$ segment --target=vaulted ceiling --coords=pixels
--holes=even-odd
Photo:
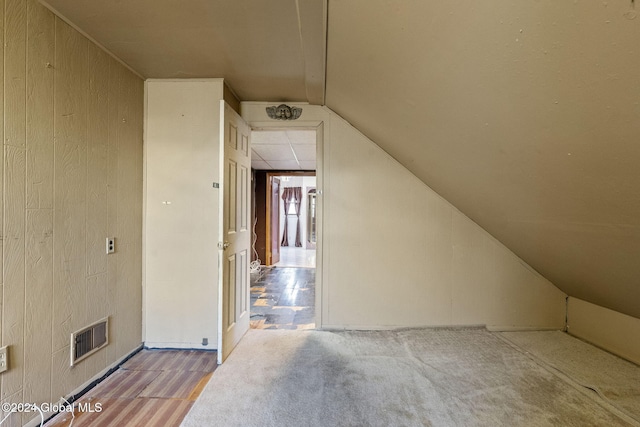
[[[430,186],[567,293],[640,318],[640,31],[640,21],[632,1],[578,2],[493,0],[489,2],[433,0],[267,0],[251,1],[225,0],[48,0],[48,4],[143,76],[151,78],[224,77],[242,100],[301,101],[327,105],[359,129]]]

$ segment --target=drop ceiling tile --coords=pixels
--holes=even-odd
[[[283,170],[300,170],[300,168],[298,164],[295,160],[291,160],[289,161],[269,161],[269,163],[274,169]]]
[[[296,130],[294,131],[286,131],[286,134],[292,144],[316,144],[316,130]]]
[[[251,167],[254,169],[259,170],[270,170],[272,169],[268,162],[264,162],[266,161],[252,159],[251,163]]]
[[[316,146],[307,144],[292,144],[292,147],[299,162],[300,161],[315,161],[316,157]]]
[[[251,134],[251,143],[254,145],[274,145],[289,144],[289,139],[287,133],[284,131],[253,131]]]
[[[285,145],[263,145],[253,146],[254,152],[263,160],[269,162],[273,160],[277,160],[286,161],[288,160],[295,161],[291,147],[287,144]]]
[[[314,161],[299,161],[301,169],[306,170],[315,170],[316,168],[316,162]]]
[[[251,156],[253,162],[253,160],[258,160],[263,161],[263,160],[257,152],[252,148],[251,150],[252,154],[251,152],[252,158]]]

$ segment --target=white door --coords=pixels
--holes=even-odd
[[[221,250],[221,311],[222,317],[220,323],[218,362],[222,363],[235,347],[250,327],[250,298],[249,267],[251,251],[250,231],[250,195],[251,165],[249,140],[250,128],[239,115],[223,101],[221,108],[223,112],[221,119],[223,139],[221,158],[224,162],[222,182],[222,226],[220,252]]]

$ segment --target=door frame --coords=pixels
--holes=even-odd
[[[324,290],[323,279],[324,275],[323,262],[323,237],[324,205],[322,196],[324,185],[324,160],[323,156],[324,150],[324,144],[326,133],[325,128],[325,124],[323,120],[298,121],[289,121],[285,122],[278,120],[266,122],[262,120],[257,121],[253,121],[242,115],[249,126],[251,131],[277,131],[314,130],[316,133],[316,169],[315,169],[317,197],[316,200],[317,222],[316,261],[315,274],[315,319],[316,329],[322,329],[324,324],[324,311],[323,302]],[[276,172],[275,175],[286,175],[286,173]],[[301,175],[305,171],[298,171]]]
[[[281,170],[283,171],[267,172],[266,175],[267,194],[271,194],[272,183],[271,178],[285,176],[313,176],[317,178],[317,171],[312,172],[304,171],[291,171]],[[271,223],[270,218],[272,210],[271,209],[271,201],[269,196],[266,201],[265,236],[267,244],[265,250],[265,256],[266,260],[271,261],[270,257],[271,253],[270,239],[271,235]]]
[[[273,259],[273,253],[272,249],[273,243],[272,236],[272,224],[273,222],[271,216],[274,210],[272,205],[273,195],[273,188],[274,178],[278,177],[267,173],[265,175],[266,184],[265,209],[265,232],[264,236],[265,242],[265,266],[271,266],[274,264]],[[279,214],[280,205],[279,204],[279,194],[278,197],[278,224],[280,219]],[[280,192],[282,182],[278,182],[278,192]],[[280,252],[278,249],[278,263],[280,258]],[[278,235],[281,233],[278,227]],[[278,247],[280,244],[278,240]]]

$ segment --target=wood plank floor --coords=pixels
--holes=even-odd
[[[88,392],[74,404],[75,413],[61,413],[47,423],[47,427],[72,427],[141,426],[178,426],[193,404],[217,367],[217,352],[189,350],[142,350],[106,379]]]

